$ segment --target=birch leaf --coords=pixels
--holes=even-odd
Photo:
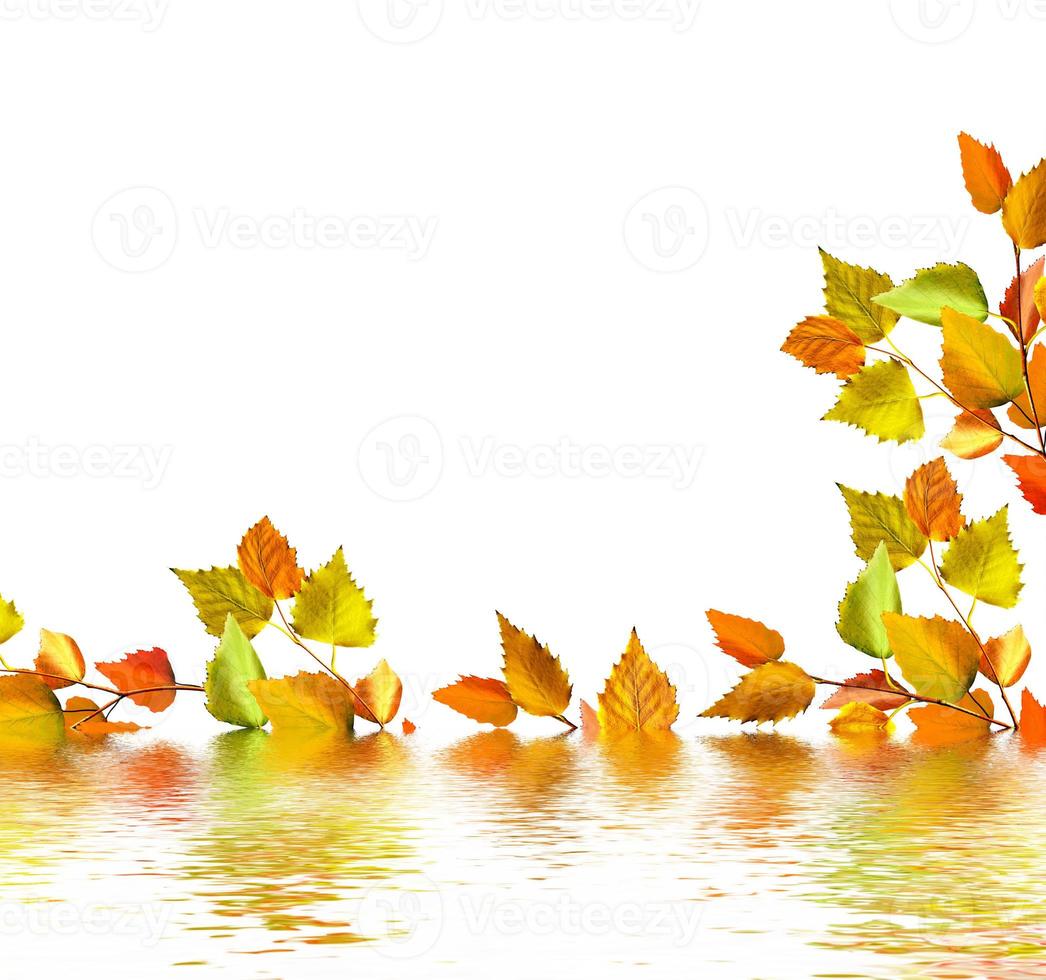
[[[907,369],[896,360],[886,360],[867,365],[851,378],[843,388],[835,406],[824,416],[824,420],[837,421],[862,429],[866,434],[877,437],[881,441],[896,441],[900,443],[921,438],[925,433],[922,409]]]
[[[776,722],[794,717],[808,708],[816,692],[814,681],[796,664],[786,661],[774,661],[754,668],[744,676],[736,687],[703,713],[701,717],[722,717],[744,722]]]
[[[1046,243],[1046,159],[1029,172],[1020,176],[1007,194],[1003,204],[1002,220],[1005,229],[1016,246],[1021,249],[1035,249]]]
[[[1026,501],[1031,505],[1034,512],[1038,514],[1046,514],[1046,461],[1040,455],[1006,455],[1002,458],[1017,476],[1019,487]]]
[[[909,515],[922,534],[931,540],[941,542],[948,541],[958,533],[965,523],[961,513],[962,498],[943,458],[939,457],[920,467],[908,478],[904,493],[904,502]]]
[[[875,302],[897,313],[918,321],[937,326],[942,326],[942,311],[947,307],[982,322],[988,317],[989,309],[983,287],[975,271],[963,263],[949,264],[941,263],[931,268],[919,270],[915,276],[893,289],[874,297]]]
[[[883,612],[900,612],[902,607],[899,587],[886,545],[880,542],[866,567],[848,588],[839,608],[838,634],[845,642],[861,652],[878,659],[885,659],[892,656],[882,616]]]
[[[899,571],[918,560],[926,549],[927,540],[909,515],[902,499],[895,496],[878,493],[866,493],[839,485],[849,511],[852,537],[858,557],[867,562],[871,559],[880,542],[884,542],[894,569]]]
[[[207,666],[207,674],[204,684],[207,710],[219,721],[243,728],[262,728],[268,719],[248,686],[254,681],[266,679],[265,671],[249,639],[231,612],[227,617],[222,639],[211,662]]]
[[[830,316],[845,323],[866,343],[876,342],[889,333],[898,320],[895,314],[872,301],[875,295],[892,289],[893,283],[889,276],[871,269],[849,264],[837,259],[821,249],[820,253],[825,273],[825,286],[824,291],[827,311]]]
[[[504,657],[503,668],[506,684],[513,702],[531,715],[557,717],[569,706],[572,690],[567,672],[563,668],[558,657],[554,657],[546,646],[541,645],[536,638],[515,627],[498,612]]]
[[[354,714],[352,696],[346,687],[328,674],[302,672],[294,676],[275,679],[256,679],[247,683],[251,693],[271,719],[274,731],[286,731],[302,733],[334,733],[346,734],[352,731]]]
[[[818,316],[807,318],[793,328],[781,349],[820,374],[831,373],[844,380],[857,372],[865,363],[865,349],[863,341],[846,323],[831,317]]]
[[[987,603],[1005,608],[1011,608],[1016,605],[1022,586],[1020,575],[1022,568],[1010,539],[1007,507],[1003,507],[998,513],[989,518],[971,523],[955,537],[945,554],[941,566],[941,574],[946,582],[967,594]]]
[[[36,671],[53,676],[40,679],[53,690],[66,688],[84,679],[86,671],[85,660],[75,640],[67,635],[42,629],[40,635],[40,647],[35,663]]]
[[[507,687],[501,679],[472,676],[462,676],[459,681],[433,692],[433,699],[478,722],[491,724],[497,727],[507,726],[517,718],[518,708],[512,700]]]
[[[891,647],[903,675],[913,687],[916,694],[955,703],[965,696],[973,682],[980,664],[980,649],[976,641],[960,623],[939,617],[929,618],[913,617],[895,613],[886,613],[883,617]]]
[[[892,685],[882,670],[874,670],[858,674],[846,681],[846,686],[838,688],[821,707],[825,709],[841,708],[848,703],[863,702],[885,711],[889,711],[904,705],[910,700],[905,693],[894,693],[894,689],[899,686],[895,681]]]
[[[989,326],[947,307],[942,313],[943,323],[943,354],[940,362],[945,385],[958,401],[969,408],[986,409],[1006,404],[1025,392],[1021,355],[1006,336]]]
[[[10,735],[24,728],[34,733],[42,728],[60,732],[63,727],[62,709],[51,687],[38,678],[28,675],[0,676],[0,734]]]
[[[710,609],[706,615],[716,635],[716,643],[722,651],[746,667],[753,667],[780,658],[786,649],[782,635],[758,621]]]
[[[236,567],[214,568],[207,570],[192,571],[172,569],[188,590],[196,607],[198,614],[208,633],[219,637],[223,636],[228,616],[233,616],[248,639],[254,638],[268,623],[273,613],[273,601],[248,582],[240,570]]]
[[[13,602],[9,602],[0,597],[0,644],[4,644],[24,628],[24,620]]]
[[[929,705],[912,709],[907,713],[917,729],[916,740],[925,745],[944,745],[988,735],[991,729],[989,717],[975,717],[944,706]],[[979,690],[966,696],[957,703],[962,707],[980,714],[982,708],[991,716],[994,712],[994,704],[987,691]]]
[[[1032,745],[1041,746],[1046,745],[1046,707],[1035,699],[1029,690],[1025,689],[1022,693],[1022,708],[1020,718],[1020,734],[1023,740]]]
[[[884,732],[890,724],[888,716],[881,710],[865,702],[855,701],[843,706],[838,713],[829,723],[831,730],[836,734],[842,735]]]
[[[1000,426],[994,414],[989,409],[975,409],[971,411],[964,411],[957,417],[950,433],[941,441],[940,446],[960,458],[970,460],[990,454],[1001,445],[1003,438]]]
[[[991,214],[999,211],[1008,192],[1012,186],[1012,178],[999,153],[993,145],[985,145],[964,132],[958,138],[965,184],[976,209],[986,214]]]
[[[622,657],[612,670],[603,692],[598,696],[600,728],[607,731],[644,731],[667,730],[676,720],[679,712],[675,688],[664,673],[652,662],[642,646],[634,629],[627,647]]]
[[[118,662],[97,663],[96,667],[120,692],[139,691],[154,687],[166,687],[176,684],[173,670],[166,652],[158,648],[141,650],[128,654]],[[157,713],[164,711],[174,703],[177,693],[173,690],[159,690],[131,695],[130,700],[136,704]]]
[[[370,674],[356,682],[353,686],[359,697],[354,699],[354,713],[365,720],[384,726],[389,723],[397,714],[401,703],[403,688],[401,680],[392,670],[383,658]]]
[[[366,647],[374,643],[377,622],[372,613],[372,605],[351,575],[344,558],[343,549],[339,547],[330,561],[307,576],[295,600],[293,611],[293,626],[302,637],[342,647]]]
[[[1002,636],[988,640],[982,654],[979,668],[981,673],[990,680],[998,683],[1003,687],[1012,687],[1022,678],[1030,662],[1031,656],[1031,648],[1022,626],[1018,625]]]
[[[296,552],[289,544],[287,538],[280,533],[266,516],[246,532],[237,550],[239,566],[247,580],[266,596],[275,599],[286,599],[295,595],[301,586],[305,571],[298,566]]]

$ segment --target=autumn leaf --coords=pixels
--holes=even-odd
[[[1003,437],[998,421],[993,413],[986,409],[976,409],[968,412],[964,411],[958,416],[950,433],[941,441],[940,446],[948,450],[960,458],[971,460],[990,454],[1002,443]]]
[[[66,703],[64,711],[65,726],[79,734],[91,737],[104,737],[108,735],[131,733],[143,730],[138,724],[126,721],[112,722],[106,719],[95,702],[85,697],[70,697]]]
[[[1037,312],[1041,320],[1046,318],[1046,278],[1040,278],[1034,283],[1033,300]],[[1046,259],[1041,259],[1035,265],[1036,268],[1042,261],[1044,265],[1044,270],[1046,270]]]
[[[1003,687],[1012,687],[1023,677],[1031,658],[1031,648],[1022,626],[1018,625],[1002,636],[988,640],[981,656],[979,669],[984,676]]]
[[[0,644],[4,644],[24,628],[24,620],[13,602],[9,602],[0,597]]]
[[[295,601],[293,609],[293,627],[302,637],[343,647],[366,647],[374,643],[377,622],[372,613],[372,605],[351,575],[345,561],[343,550],[340,546],[329,562],[307,576]]]
[[[265,671],[251,643],[231,612],[227,617],[222,639],[211,662],[207,666],[207,676],[204,684],[207,710],[218,720],[241,728],[262,728],[268,719],[249,688],[249,683],[266,677]]]
[[[1000,307],[1000,314],[1015,324],[1021,325],[1025,342],[1030,342],[1041,322],[1041,314],[1036,299],[1036,287],[1046,271],[1046,256],[1040,258],[1022,272],[1020,277],[1015,276],[1006,291],[1003,302]],[[1020,295],[1018,304],[1018,291]]]
[[[503,673],[512,701],[531,715],[560,717],[569,704],[572,691],[567,672],[562,668],[559,658],[554,656],[532,636],[518,629],[498,612],[504,657]]]
[[[407,718],[402,718],[402,729],[403,735],[408,736],[414,734],[417,729],[416,725]]]
[[[851,378],[843,388],[836,404],[823,418],[830,421],[837,421],[862,429],[866,434],[877,437],[879,441],[896,441],[900,443],[921,438],[925,432],[922,409],[906,368],[895,360],[886,360],[867,365]]]
[[[1020,718],[1020,734],[1024,740],[1034,745],[1046,745],[1046,708],[1036,700],[1029,690],[1025,689],[1022,693],[1022,708]]]
[[[943,458],[939,457],[917,468],[907,481],[904,493],[904,502],[909,515],[922,534],[931,540],[941,542],[948,541],[958,533],[965,523],[961,513],[962,498]]]
[[[188,590],[196,607],[198,615],[209,634],[222,637],[228,616],[233,615],[248,639],[253,639],[268,623],[273,613],[273,600],[250,584],[239,569],[234,567],[219,568],[215,567],[208,570],[191,571],[172,569]]]
[[[825,276],[825,286],[824,290],[827,314],[847,325],[866,343],[874,343],[889,333],[898,320],[896,315],[873,302],[873,296],[891,289],[894,285],[889,276],[872,270],[843,262],[820,249]]]
[[[716,635],[716,643],[722,651],[746,667],[753,667],[770,661],[777,660],[784,654],[785,644],[781,634],[758,621],[710,609],[706,615]]]
[[[383,658],[370,674],[356,682],[353,686],[357,696],[354,700],[354,713],[365,720],[384,726],[398,714],[404,688],[401,681]]]
[[[797,665],[787,661],[774,661],[755,667],[743,677],[737,686],[710,708],[702,713],[702,717],[722,717],[744,722],[776,722],[794,717],[808,708],[816,692],[815,682]]]
[[[44,683],[53,690],[62,689],[83,680],[86,672],[85,660],[76,642],[70,636],[42,629],[40,635],[40,646],[38,655],[35,661],[35,667],[38,672],[52,676],[41,678]]]
[[[121,692],[133,691],[174,685],[176,681],[167,653],[161,649],[155,648],[127,654],[121,661],[107,663],[97,663],[96,668]],[[133,695],[129,698],[136,704],[157,713],[164,711],[174,703],[176,695],[174,690],[162,691],[150,691]]]
[[[613,668],[602,693],[598,696],[600,728],[606,731],[652,731],[669,729],[678,717],[679,711],[675,688],[664,673],[649,659],[634,628],[627,647],[619,661]]]
[[[1020,176],[1007,194],[1003,204],[1002,220],[1005,229],[1016,246],[1021,249],[1035,249],[1046,243],[1046,161],[1041,161],[1031,171]]]
[[[781,349],[820,374],[831,373],[844,380],[858,371],[865,364],[865,350],[863,341],[850,327],[840,320],[831,317],[817,316],[807,318],[793,328]]]
[[[890,719],[883,711],[865,702],[855,701],[843,705],[837,715],[829,722],[829,726],[834,733],[839,735],[862,734],[884,732],[890,724]]]
[[[237,550],[239,566],[246,579],[266,596],[277,600],[291,598],[301,588],[304,572],[297,564],[296,550],[289,545],[287,538],[278,531],[266,516],[246,532]]]
[[[1038,514],[1046,514],[1046,459],[1038,455],[1006,455],[1002,458],[1017,476],[1019,487],[1024,497],[1031,505],[1034,512]]]
[[[505,683],[499,679],[462,676],[459,681],[433,692],[433,699],[478,722],[491,724],[500,727],[509,725],[517,716],[518,709],[511,696]]]
[[[967,693],[976,675],[980,661],[980,649],[976,641],[960,623],[937,617],[931,619],[886,612],[883,617],[892,650],[903,675],[913,685],[915,694],[955,703]]]
[[[894,569],[899,571],[918,560],[926,549],[927,540],[909,515],[902,499],[891,495],[861,492],[839,484],[850,515],[852,538],[858,557],[867,562],[872,558],[880,542],[884,542]]]
[[[269,680],[258,679],[248,682],[249,690],[271,719],[274,731],[320,732],[329,731],[346,734],[352,730],[354,713],[351,693],[344,686],[328,674],[302,672],[292,677]]]
[[[1046,423],[1046,348],[1037,346],[1028,363],[1028,385],[1022,387],[1021,393],[1013,400],[1007,411],[1008,418],[1021,428],[1034,430]],[[1030,386],[1031,397],[1027,394]]]
[[[945,386],[966,407],[984,409],[1006,404],[1025,392],[1021,355],[1006,336],[989,326],[947,307],[942,312],[943,338],[943,354],[940,362]]]
[[[822,709],[837,709],[851,703],[859,702],[866,703],[883,711],[889,711],[904,705],[910,700],[904,693],[892,693],[899,685],[890,682],[883,671],[878,669],[858,674],[844,682],[846,686],[841,687],[821,705]]]
[[[925,745],[942,745],[987,736],[991,729],[990,718],[994,713],[994,704],[987,691],[979,690],[965,696],[957,703],[962,707],[981,715],[982,709],[987,712],[987,716],[975,717],[945,706],[929,705],[909,710],[908,715],[917,728],[916,740]]]
[[[1005,608],[1011,608],[1016,605],[1022,586],[1020,574],[1023,567],[1018,560],[1018,554],[1010,541],[1007,506],[990,518],[970,523],[955,537],[945,554],[941,564],[941,576],[948,584],[979,600]]]
[[[941,263],[933,267],[917,271],[916,275],[890,291],[873,297],[875,302],[897,313],[918,321],[937,326],[942,326],[942,312],[946,307],[982,322],[988,317],[989,309],[984,291],[976,272],[964,263],[950,264]]]
[[[580,715],[582,732],[587,737],[593,737],[599,735],[601,728],[598,711],[594,708],[585,700],[581,700],[580,705]]]
[[[902,608],[899,587],[885,542],[880,542],[866,567],[848,588],[839,608],[838,634],[847,644],[868,655],[881,660],[892,656],[882,617],[883,612],[900,612]]]
[[[993,145],[985,145],[964,132],[958,136],[964,179],[975,208],[985,214],[993,214],[1001,209],[1005,198],[1012,185],[1012,178],[999,153]]]
[[[29,675],[0,676],[0,733],[7,735],[22,729],[50,731],[59,730],[63,727],[62,708],[50,686],[40,679]]]

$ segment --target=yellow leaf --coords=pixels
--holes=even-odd
[[[7,642],[23,628],[24,620],[13,602],[9,602],[0,597],[0,644]]]
[[[356,715],[368,721],[384,726],[396,716],[400,706],[403,690],[402,681],[391,669],[383,658],[370,674],[356,682],[353,686],[358,696],[354,705]]]
[[[901,443],[920,438],[926,433],[921,405],[906,368],[895,360],[885,360],[867,365],[849,380],[842,390],[836,404],[823,418],[857,427],[880,441],[895,441]]]
[[[816,316],[807,318],[793,328],[781,349],[820,374],[831,373],[844,380],[858,371],[865,364],[865,349],[862,339],[842,321],[832,317]]]
[[[891,649],[904,677],[912,684],[917,695],[955,703],[967,693],[976,675],[980,660],[980,649],[975,639],[960,623],[938,617],[932,619],[887,612],[883,616]]]
[[[758,621],[710,609],[706,615],[716,634],[716,643],[722,651],[748,668],[781,658],[786,648],[782,635]]]
[[[433,692],[433,699],[478,722],[492,724],[498,727],[506,726],[517,718],[518,709],[503,681],[495,678],[482,678],[474,676],[462,676],[459,681]]]
[[[329,563],[309,574],[295,600],[293,611],[293,627],[303,637],[344,647],[362,647],[374,644],[377,621],[372,615],[372,605],[351,575],[345,561],[343,549],[339,547]]]
[[[247,580],[237,567],[229,567],[195,571],[172,569],[188,590],[195,604],[199,617],[209,634],[220,637],[224,635],[227,617],[231,614],[249,640],[257,635],[268,623],[273,611],[273,600],[261,592]]]
[[[558,657],[554,656],[532,636],[518,629],[498,612],[504,657],[503,670],[507,687],[514,703],[532,715],[558,717],[565,711],[570,701],[572,690],[567,672],[563,668]]]
[[[880,542],[885,543],[894,571],[900,571],[920,558],[928,542],[908,513],[903,500],[896,496],[879,493],[868,493],[855,490],[840,484],[839,488],[847,505],[850,517],[852,537],[858,557],[867,562],[871,560]]]
[[[84,658],[75,640],[64,634],[56,633],[42,628],[39,653],[35,661],[36,671],[53,676],[41,678],[45,684],[53,690],[62,689],[83,680],[86,670]]]
[[[1006,404],[1024,392],[1024,380],[1020,353],[1005,335],[975,318],[946,307],[942,311],[943,354],[940,362],[945,386],[965,407],[984,409]]]
[[[640,643],[637,633],[633,630],[626,651],[612,670],[603,692],[598,696],[600,728],[609,731],[649,731],[669,729],[678,717],[679,710],[674,686],[670,684],[666,675],[652,662]]]
[[[1021,175],[1004,198],[1002,219],[1004,227],[1014,244],[1023,249],[1035,249],[1046,243],[1046,161],[1042,161],[1029,172]]]
[[[860,734],[872,732],[884,732],[890,724],[890,720],[886,713],[870,704],[862,701],[855,701],[844,705],[829,723],[831,730],[837,734]]]
[[[990,718],[994,713],[994,704],[987,691],[979,690],[967,695],[957,702],[960,706],[981,714],[983,708],[989,717],[975,717],[944,706],[932,705],[909,710],[909,716],[917,729],[916,740],[925,745],[942,745],[984,736],[991,731]]]
[[[786,661],[776,661],[757,666],[744,676],[735,688],[703,713],[701,717],[722,717],[744,722],[774,722],[793,717],[807,709],[812,701],[816,690],[814,681],[797,665]]]
[[[285,599],[294,596],[301,588],[304,572],[297,564],[296,550],[289,545],[287,538],[280,533],[266,516],[246,532],[237,550],[239,566],[247,580],[266,596],[276,599]]]
[[[962,498],[943,458],[939,457],[920,467],[908,478],[904,493],[904,501],[908,513],[922,534],[932,540],[941,542],[949,540],[957,534],[965,523],[961,514]]]
[[[824,292],[827,312],[832,317],[845,322],[865,343],[874,343],[890,332],[898,318],[897,314],[873,302],[871,297],[893,289],[893,283],[889,276],[871,269],[849,264],[834,257],[820,249],[825,275]]]
[[[276,679],[249,681],[247,686],[271,721],[275,730],[350,732],[353,725],[353,699],[347,688],[328,674],[302,672],[295,676]]]
[[[988,409],[976,409],[970,412],[963,411],[957,418],[950,433],[941,441],[940,446],[962,459],[975,459],[989,454],[999,447],[1003,440],[1000,426],[994,414]]]
[[[1022,626],[1018,625],[1004,635],[988,640],[980,662],[980,672],[991,681],[999,683],[1003,687],[1010,687],[1016,684],[1024,674],[1029,664],[1031,656],[1031,648]]]
[[[1011,608],[1016,605],[1022,586],[1020,575],[1023,568],[1010,539],[1008,520],[1008,507],[1004,507],[990,518],[973,522],[958,533],[945,553],[940,568],[943,579],[956,588],[978,599],[1003,608]]]
[[[63,724],[61,706],[50,687],[40,679],[29,675],[0,676],[0,730],[6,736],[20,729],[34,730],[38,727],[61,730]]]

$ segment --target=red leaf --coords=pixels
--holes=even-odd
[[[909,699],[900,693],[891,693],[891,686],[882,670],[874,670],[856,675],[844,683],[855,687],[841,687],[822,705],[822,709],[837,709],[854,702],[863,702],[884,711],[888,711],[906,704]],[[870,690],[870,688],[878,688],[883,690]]]
[[[1018,315],[1017,294],[1018,278],[1015,276],[1005,294],[1004,300],[1000,307],[1000,314],[1013,322],[1022,324],[1025,341],[1029,341],[1040,325],[1041,317],[1034,300],[1035,286],[1046,270],[1046,256],[1043,256],[1025,270],[1020,276],[1020,319]]]
[[[166,652],[157,648],[127,654],[122,660],[110,663],[99,663],[95,666],[120,692],[137,691],[145,689],[171,686],[177,683]],[[168,709],[175,700],[176,692],[172,690],[159,690],[133,695],[129,698],[136,704],[158,713]]]
[[[1020,734],[1028,742],[1037,745],[1046,745],[1046,708],[1035,699],[1026,688],[1022,695],[1022,708],[1020,720]]]
[[[1034,512],[1038,514],[1046,514],[1046,460],[1037,455],[1004,455],[1003,459],[1017,475],[1019,487],[1026,500],[1030,503]]]

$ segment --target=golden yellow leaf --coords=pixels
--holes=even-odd
[[[53,676],[41,678],[45,684],[53,690],[62,689],[83,680],[86,670],[84,658],[76,642],[70,636],[42,629],[39,652],[35,662],[36,671]]]
[[[274,527],[269,518],[266,516],[246,532],[237,550],[239,566],[246,579],[267,597],[275,599],[290,599],[300,590],[305,572],[297,563],[296,550],[289,545],[287,538]]]
[[[462,676],[458,681],[433,693],[433,699],[478,722],[492,724],[498,727],[508,726],[517,716],[518,710],[504,682],[495,678],[482,678],[475,676]]]
[[[1003,687],[1010,687],[1016,684],[1025,673],[1031,658],[1031,648],[1022,626],[1018,625],[1004,635],[988,640],[980,661],[980,672],[991,681],[997,682]]]
[[[531,715],[557,717],[565,711],[570,701],[572,690],[567,672],[563,668],[558,657],[553,656],[546,646],[541,645],[536,638],[518,629],[498,612],[504,655],[503,670],[507,687],[513,702]]]
[[[1007,336],[975,318],[947,307],[941,311],[943,350],[940,362],[945,386],[966,408],[985,409],[1007,404],[1025,391],[1021,355]]]
[[[358,696],[355,700],[355,713],[361,718],[383,726],[392,720],[398,712],[402,698],[403,688],[401,680],[391,669],[383,658],[370,674],[356,682],[353,686]]]
[[[947,541],[956,535],[965,523],[961,513],[962,498],[943,458],[939,457],[917,469],[907,480],[904,495],[904,502],[909,515],[922,533],[931,540],[942,542]]]
[[[747,667],[753,667],[771,661],[777,660],[784,654],[785,644],[780,632],[769,628],[761,622],[736,615],[710,609],[706,615],[716,634],[716,643],[722,651]]]
[[[961,623],[940,617],[926,618],[889,612],[882,614],[889,642],[903,675],[913,687],[916,694],[955,703],[967,693],[976,675],[980,658],[980,649],[976,641]]]
[[[679,710],[674,686],[670,684],[666,675],[649,659],[634,628],[628,644],[622,657],[612,670],[603,692],[598,696],[600,728],[609,731],[649,731],[669,729],[678,717]]]
[[[37,726],[46,726],[57,722],[57,731],[62,731],[62,709],[50,686],[39,678],[29,675],[19,674],[0,677],[0,728],[5,736],[10,735],[13,729],[25,728],[30,731]]]
[[[275,730],[351,732],[354,714],[352,696],[346,687],[329,675],[303,672],[295,676],[275,679],[249,681],[247,686],[271,721]]]
[[[857,372],[865,364],[865,349],[863,341],[847,324],[833,317],[823,316],[813,316],[805,319],[794,327],[781,349],[820,374],[831,373],[844,380]]]
[[[866,702],[860,701],[854,701],[844,705],[828,724],[835,734],[862,734],[872,732],[884,732],[891,725],[888,715],[881,710]]]
[[[987,409],[976,409],[969,412],[963,411],[956,419],[951,431],[940,443],[941,447],[964,459],[975,459],[989,454],[999,447],[1003,440],[1000,426],[993,412]]]
[[[736,687],[703,713],[701,717],[722,717],[744,722],[774,722],[793,717],[807,709],[812,701],[816,690],[814,681],[797,665],[786,661],[776,661],[757,666],[744,676]]]
[[[991,731],[990,718],[985,716],[975,717],[944,706],[928,705],[927,706],[909,710],[909,717],[917,728],[916,741],[926,745],[941,745],[985,736]],[[991,717],[994,713],[994,704],[987,691],[979,690],[963,697],[957,704],[981,715],[982,708]]]
[[[1046,243],[1046,159],[1026,174],[1021,175],[1006,195],[1003,205],[1002,219],[1004,227],[1015,245],[1022,249],[1035,249]]]

